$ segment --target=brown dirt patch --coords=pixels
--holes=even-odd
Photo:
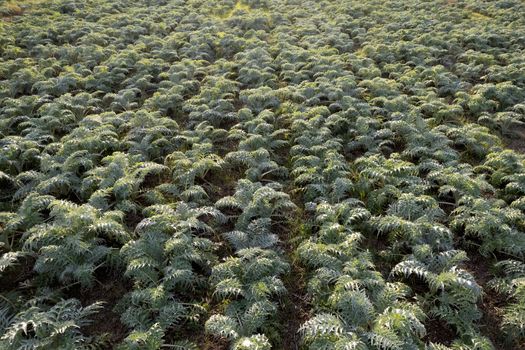
[[[20,284],[24,282],[29,280],[33,276],[33,272],[34,258],[26,256],[19,259],[16,265],[10,267],[1,275],[0,282],[0,293],[7,292],[14,290],[19,288]],[[5,252],[0,251],[0,255]]]
[[[367,250],[372,253],[373,260],[376,270],[380,272],[382,276],[386,279],[388,279],[391,271],[396,262],[388,261],[382,256],[382,253],[386,252],[390,247],[388,243],[388,238],[380,236],[375,232],[369,232],[367,233],[363,233],[364,239],[362,242],[362,246],[364,250]]]
[[[442,344],[447,346],[451,345],[456,337],[456,333],[447,323],[440,319],[429,318],[425,323],[425,327],[427,334],[423,341],[430,342]]]
[[[282,343],[275,349],[292,350],[296,350],[300,349],[300,335],[298,331],[300,327],[309,317],[309,298],[306,293],[304,271],[297,263],[292,262],[290,274],[284,279],[284,283],[288,292],[282,304],[283,305],[279,316],[280,322],[283,326]]]
[[[478,304],[478,306],[482,313],[482,317],[479,323],[481,333],[489,338],[497,349],[506,350],[516,349],[507,343],[501,330],[501,315],[500,311],[501,307],[505,305],[507,298],[496,293],[487,287],[487,283],[494,277],[491,268],[495,262],[492,259],[484,257],[474,250],[468,250],[467,254],[470,260],[464,264],[466,270],[474,276],[478,284],[483,288],[484,294]]]
[[[137,213],[138,212],[127,212],[125,216],[124,222],[127,228],[132,232],[134,232],[136,227],[144,218],[144,217],[141,212]]]
[[[205,334],[201,334],[203,335],[199,336],[196,342],[198,345],[199,349],[204,350],[227,350],[229,345],[228,340],[210,336]]]
[[[90,290],[86,291],[75,289],[71,291],[72,296],[78,298],[84,306],[90,305],[96,302],[103,302],[103,308],[97,313],[91,316],[92,324],[82,329],[83,333],[88,336],[98,337],[102,337],[107,340],[107,349],[123,340],[128,333],[128,329],[120,320],[120,315],[113,310],[116,305],[127,292],[131,290],[131,285],[121,277],[109,272],[105,273],[101,271],[98,277],[99,283]]]
[[[514,130],[514,136],[505,138],[504,140],[507,147],[517,152],[525,154],[525,127],[519,127]]]
[[[296,213],[296,219],[290,221],[285,225],[275,230],[279,234],[280,244],[290,263],[290,271],[287,275],[283,277],[283,282],[288,292],[282,299],[280,303],[282,306],[278,314],[279,325],[281,328],[281,340],[279,344],[275,344],[275,349],[280,350],[297,350],[301,348],[301,338],[299,332],[299,328],[309,318],[310,304],[310,298],[306,290],[306,272],[297,259],[294,252],[307,233],[302,225],[303,221],[299,218],[304,218],[305,213],[299,209]]]

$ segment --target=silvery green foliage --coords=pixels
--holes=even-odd
[[[0,345],[5,349],[47,349],[51,348],[60,349],[88,349],[89,345],[90,339],[82,335],[80,329],[91,324],[90,316],[98,312],[102,307],[101,303],[95,303],[86,307],[82,307],[77,299],[62,299],[52,306],[32,302],[28,302],[26,308],[6,319],[5,313],[1,311],[2,321],[2,331],[3,335],[0,339]]]
[[[122,224],[123,213],[118,211],[109,211],[103,213],[88,204],[78,205],[67,201],[55,200],[48,204],[49,217],[53,219],[52,223],[43,223],[33,226],[25,235],[23,250],[29,252],[38,253],[33,270],[44,280],[52,281],[57,280],[61,283],[79,282],[83,287],[91,286],[94,282],[94,272],[103,265],[111,265],[112,257],[116,252],[107,246],[107,242],[117,242],[123,245],[132,238]]]
[[[223,314],[212,315],[206,323],[206,330],[212,334],[226,338],[232,341],[232,349],[244,349],[253,342],[257,348],[266,349],[270,346],[267,339],[262,335],[257,335],[257,330],[264,329],[269,319],[278,309],[278,305],[275,301],[275,297],[285,294],[287,290],[279,277],[286,273],[289,267],[274,251],[257,248],[241,249],[237,253],[238,257],[233,257],[215,267],[212,272],[211,279],[214,286],[214,296],[220,300],[231,300]]]
[[[0,306],[0,332],[22,325],[15,337],[1,340],[4,348],[53,348],[112,347],[124,349],[193,349],[224,341],[233,349],[266,349],[290,346],[297,325],[287,322],[290,301],[299,301],[301,347],[313,349],[490,349],[502,345],[488,341],[478,305],[488,287],[506,297],[499,329],[508,346],[517,348],[523,340],[522,264],[524,248],[525,175],[523,155],[504,147],[518,148],[525,117],[524,7],[521,1],[430,1],[228,0],[213,2],[198,0],[110,0],[90,1],[52,0],[19,3],[0,1],[0,271],[6,306]],[[96,309],[78,302],[100,298],[100,288],[115,287],[119,306],[105,304],[103,312],[117,312],[126,330],[117,344],[104,344],[83,325]],[[51,320],[59,309],[72,316],[65,328],[22,329],[29,318]],[[494,280],[487,285],[468,262],[468,258],[481,253]],[[451,338],[436,342],[427,326],[437,322],[451,330]],[[60,297],[40,302],[37,296],[48,290]]]

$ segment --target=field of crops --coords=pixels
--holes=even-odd
[[[525,155],[525,2],[518,0],[219,0],[0,0],[0,350],[110,349],[299,350],[525,349]]]

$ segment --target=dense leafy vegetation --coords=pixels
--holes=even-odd
[[[525,349],[525,157],[521,154],[525,132],[525,6],[520,0],[350,1],[322,0],[90,0],[0,1],[0,349],[332,349]]]

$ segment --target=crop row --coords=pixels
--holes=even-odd
[[[219,2],[150,0],[86,1],[53,0],[44,4],[30,2],[22,15],[0,22],[0,347],[8,349],[63,349],[94,348],[149,349],[262,349],[294,347],[306,349],[471,349],[520,348],[525,340],[525,159],[510,137],[522,134],[525,104],[523,5],[517,1],[365,1],[224,0]],[[287,313],[297,301],[298,315]]]

